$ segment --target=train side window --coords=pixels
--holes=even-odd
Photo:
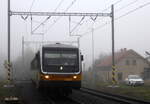
[[[81,61],[85,60],[84,59],[84,56],[82,54],[81,56]]]
[[[40,56],[39,51],[36,55],[36,67],[37,69],[40,68]]]
[[[31,63],[31,69],[34,70],[38,70],[39,66],[40,66],[39,63],[39,55],[37,53]]]
[[[32,63],[31,61],[31,69],[33,70],[37,70],[37,65],[38,63],[36,59],[33,59]]]

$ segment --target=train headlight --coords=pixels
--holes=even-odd
[[[51,77],[48,75],[43,76],[46,78],[44,79],[49,79]]]
[[[73,76],[74,79],[77,79],[77,76]]]

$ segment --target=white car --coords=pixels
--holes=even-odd
[[[127,75],[129,76],[125,79],[125,83],[128,85],[134,85],[132,86],[139,85],[143,85],[144,83],[144,81],[140,76],[136,75]]]

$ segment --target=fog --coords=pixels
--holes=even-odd
[[[31,11],[54,12],[54,11],[58,12],[106,12],[110,13],[110,5],[119,2],[115,6],[115,18],[116,18],[148,2],[150,0],[63,0],[62,4],[57,8],[57,7],[61,0],[35,0],[31,8],[32,1],[33,0],[11,0],[11,11],[28,11],[31,9]],[[19,67],[17,70],[20,69],[21,66],[16,65],[15,63],[22,59],[22,35],[26,41],[77,41],[77,37],[69,37],[69,24],[68,17],[61,17],[51,28],[51,25],[55,22],[58,17],[51,17],[44,25],[39,28],[36,32],[44,33],[44,35],[31,34],[31,19],[30,15],[26,20],[22,20],[21,16],[11,16],[11,59],[14,63],[14,67]],[[148,5],[134,12],[115,21],[115,52],[123,48],[132,49],[134,50],[143,56],[145,56],[145,51],[150,51],[149,47],[150,41],[149,42],[150,36],[149,37],[150,31],[149,29],[150,25],[150,13],[149,15],[150,6]],[[86,17],[82,22],[73,33],[73,35],[80,34],[84,34],[82,33],[89,32],[80,38],[80,48],[84,57],[85,69],[88,69],[92,62],[92,35],[91,31],[92,27],[95,28],[94,33],[94,59],[97,59],[101,53],[107,53],[105,54],[111,53],[111,24],[109,23],[105,26],[101,28],[96,28],[110,21],[112,19],[109,17],[104,18],[100,17],[96,17],[96,21],[91,20],[91,17]],[[3,65],[4,62],[7,58],[7,0],[0,0],[0,31],[0,59],[1,75],[5,75],[5,71]],[[37,17],[33,16],[33,28],[40,24],[34,21],[42,22],[46,17]],[[71,29],[80,21],[82,17],[71,17],[72,20],[71,25]],[[33,52],[36,47],[35,45],[25,44],[25,47]],[[66,11],[66,10],[72,3],[72,6]],[[107,8],[109,8],[105,11],[101,11]],[[128,6],[126,5],[131,4]],[[125,9],[119,9],[124,8]]]

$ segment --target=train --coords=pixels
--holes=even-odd
[[[31,80],[35,83],[36,87],[38,90],[42,90],[44,89],[46,90],[51,89],[53,90],[62,92],[68,95],[68,94],[72,93],[72,89],[79,89],[81,88],[82,72],[82,66],[83,56],[80,51],[78,47],[72,45],[57,43],[55,44],[50,44],[44,45],[39,49],[35,55],[35,56],[31,62],[31,70],[33,74]]]

